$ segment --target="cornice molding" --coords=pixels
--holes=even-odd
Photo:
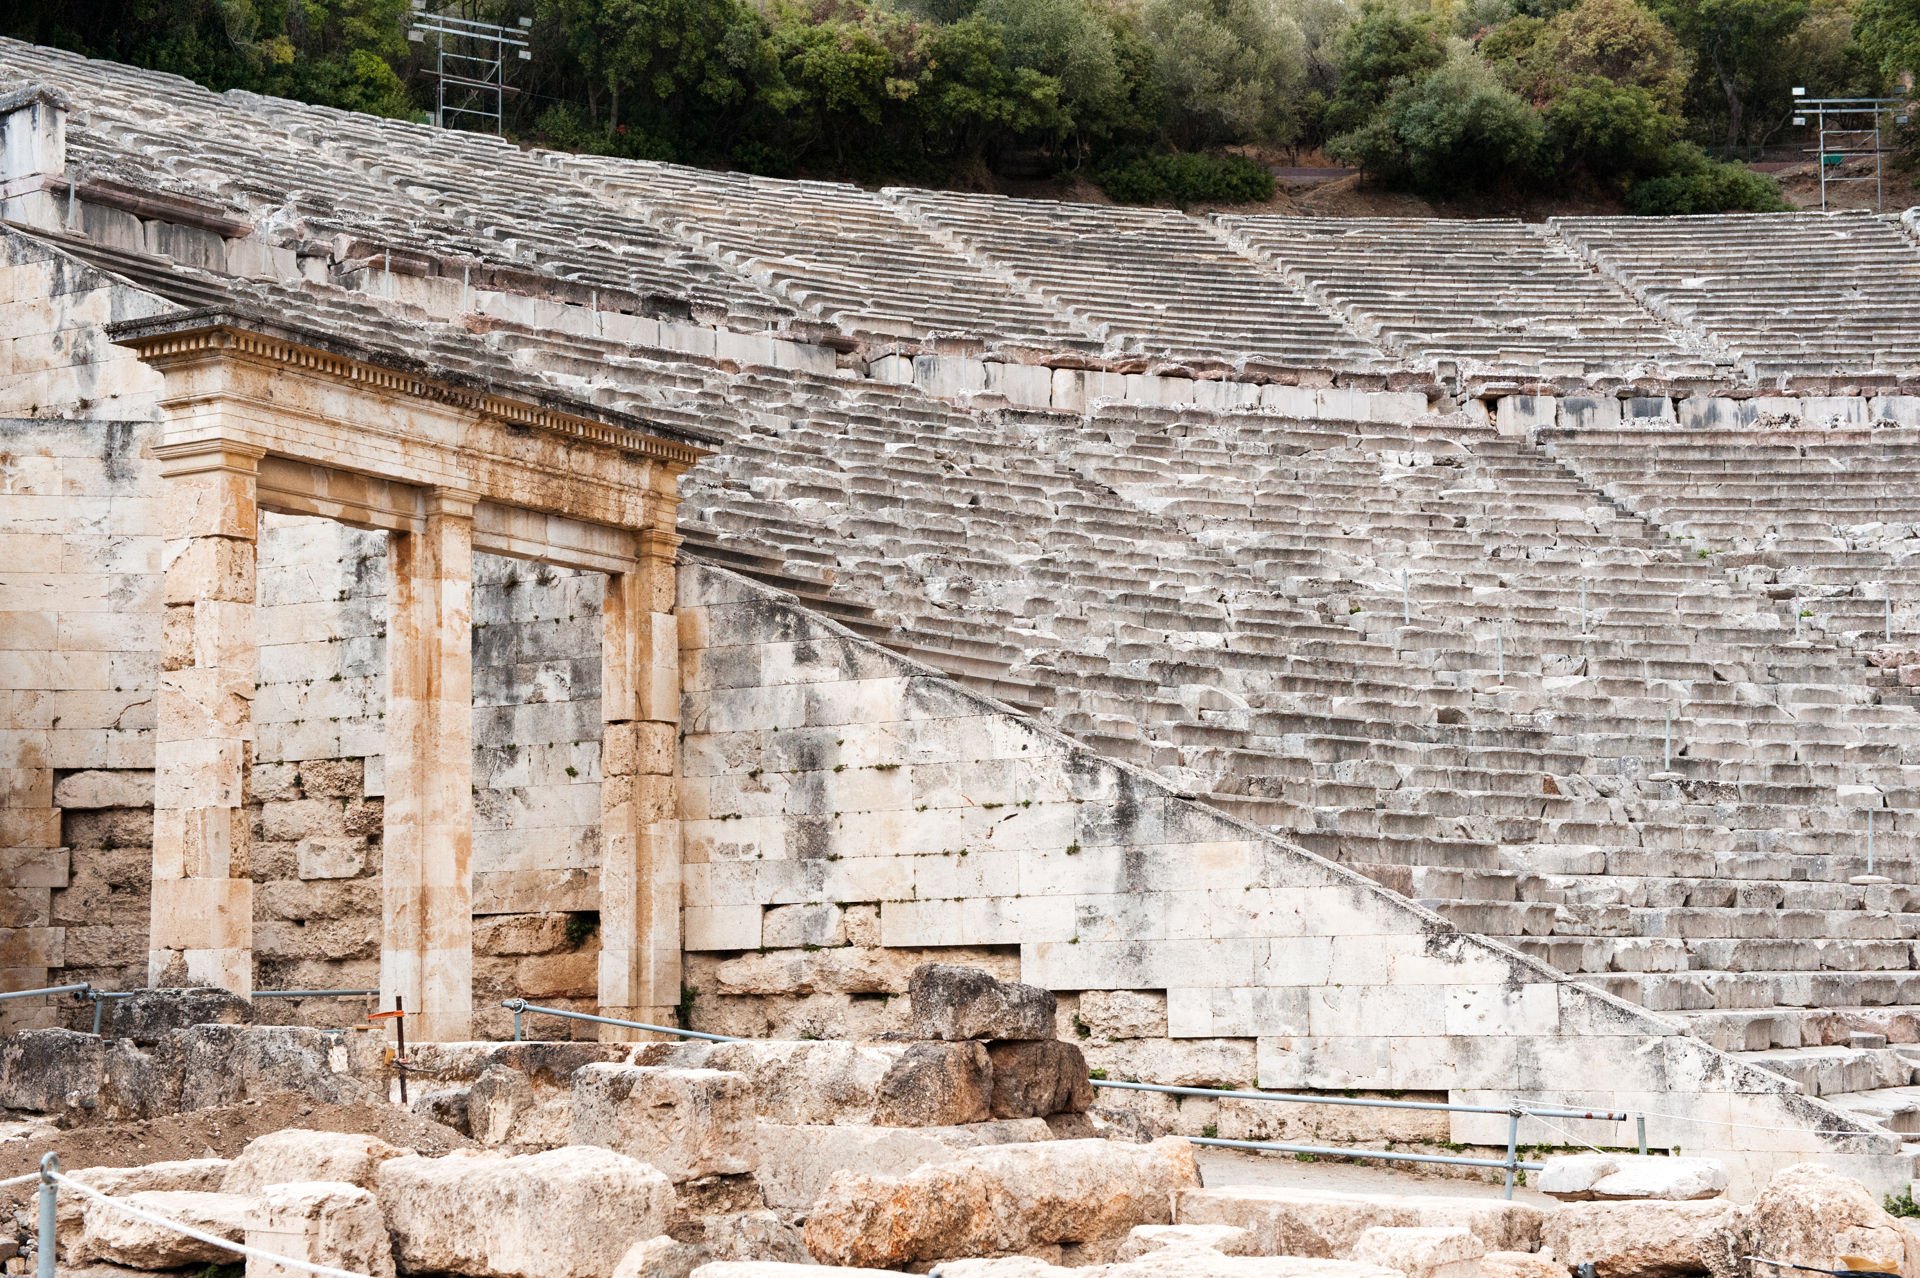
[[[236,358],[364,387],[381,394],[449,405],[507,429],[540,431],[648,458],[681,471],[694,465],[711,450],[648,432],[646,423],[636,418],[631,425],[601,420],[320,348],[296,335],[263,331],[242,317],[218,313],[174,314],[111,325],[111,338],[159,370],[212,357]]]

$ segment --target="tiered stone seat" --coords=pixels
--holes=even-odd
[[[1867,870],[1864,803],[1877,814],[1875,870],[1908,876],[1916,851],[1915,716],[1852,684],[1846,652],[1791,640],[1789,620],[1682,547],[1607,506],[1523,442],[1452,424],[1442,432],[1113,408],[1050,446],[1142,508],[1171,518],[1302,599],[1318,598],[1429,667],[1437,684],[1470,694],[1438,719],[1499,710],[1540,735],[1510,741],[1503,758],[1462,767],[1444,736],[1410,759],[1372,745],[1345,777],[1375,785],[1375,813],[1339,813],[1331,828],[1295,835],[1425,899],[1464,928],[1495,936],[1656,1008],[1700,1016],[1700,1029],[1728,1047],[1800,1046],[1894,1017],[1909,1028],[1920,985],[1906,975],[1920,918],[1910,888],[1849,882]],[[1493,855],[1449,865],[1406,858],[1393,835],[1419,829],[1409,818],[1472,829]],[[1830,1008],[1884,1000],[1887,1008],[1850,1019]],[[1667,711],[1673,712],[1673,755],[1666,759]],[[1857,979],[1840,971],[1879,971],[1884,980]],[[1337,756],[1314,774],[1336,777]]]
[[[586,180],[618,207],[632,209],[772,287],[799,308],[865,337],[916,339],[953,335],[985,342],[1052,349],[1098,349],[1101,343],[1089,327],[1029,296],[925,234],[894,207],[860,188],[841,183],[780,181],[667,165],[554,155],[549,158],[558,171]]]
[[[1710,555],[1716,566],[1800,608],[1805,628],[1863,649],[1890,643],[1910,649],[1920,641],[1920,536],[1916,533],[1914,492],[1920,491],[1920,430],[1882,426],[1875,429],[1542,431],[1543,444],[1569,468],[1608,496]],[[1871,672],[1855,667],[1864,682]]]
[[[633,215],[623,215],[578,182],[569,181],[538,156],[486,135],[456,133],[244,93],[215,94],[180,77],[141,72],[0,39],[0,81],[35,81],[66,89],[79,105],[67,133],[74,178],[176,194],[266,228],[269,238],[296,248],[328,235],[358,244],[364,257],[419,256],[479,285],[501,270],[604,289],[610,298],[640,294],[673,309],[698,309],[737,328],[775,326],[794,314],[789,306]],[[212,264],[190,244],[185,259],[196,266]]]
[[[1538,228],[1510,220],[1445,221],[1383,218],[1335,219],[1215,214],[1211,219],[1232,243],[1272,264],[1296,287],[1347,317],[1354,326],[1392,351],[1424,363],[1445,359],[1492,367],[1579,374],[1590,371],[1629,376],[1641,369],[1677,370],[1710,362],[1710,356],[1646,312],[1624,290],[1579,261]]]
[[[1892,219],[1861,213],[1800,213],[1679,218],[1558,218],[1550,225],[1579,253],[1658,313],[1728,351],[1760,377],[1791,373],[1871,372],[1892,375],[1920,368],[1920,253]]]
[[[1206,360],[1294,368],[1366,367],[1378,361],[1378,353],[1269,269],[1233,250],[1203,223],[1175,212],[893,188],[882,192],[936,236],[1090,324],[1131,351],[1180,360]]]

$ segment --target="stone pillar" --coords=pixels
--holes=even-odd
[[[63,93],[45,86],[32,85],[0,93],[0,215],[13,222],[53,229],[72,228],[73,200],[63,188],[66,184],[65,126],[68,103]]]
[[[156,693],[155,787],[149,978],[150,986],[211,985],[250,996],[252,979],[252,883],[250,877],[250,821],[244,805],[252,741],[250,710],[256,679],[255,593],[257,524],[256,477],[260,450],[216,439],[160,446],[164,548],[162,668]]]
[[[380,1006],[391,1009],[395,995],[404,996],[410,1040],[455,1041],[470,1038],[472,1009],[472,556],[474,495],[439,488],[429,494],[423,527],[390,538],[392,587],[388,638],[389,690],[382,867],[383,923]]]
[[[609,575],[603,621],[602,865],[599,994],[603,1015],[672,1025],[681,989],[681,856],[676,785],[680,688],[677,622],[674,616],[676,554],[680,539],[672,530],[674,504],[670,492],[641,536],[641,554],[632,572]],[[635,1037],[614,1027],[604,1027],[608,1038]]]

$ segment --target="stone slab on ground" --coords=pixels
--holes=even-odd
[[[393,1278],[395,1271],[391,1244],[381,1207],[368,1189],[355,1184],[313,1181],[275,1184],[261,1193],[247,1222],[246,1245],[285,1258],[365,1274],[373,1278]],[[246,1278],[304,1278],[305,1270],[255,1257],[247,1257]]]
[[[1725,1165],[1714,1159],[1598,1153],[1549,1157],[1535,1182],[1541,1192],[1565,1201],[1658,1199],[1679,1201],[1713,1198],[1724,1193],[1729,1182]]]
[[[1538,1251],[1544,1211],[1529,1205],[1493,1199],[1354,1194],[1254,1185],[1236,1185],[1182,1191],[1176,1203],[1176,1221],[1183,1224],[1229,1224],[1250,1230],[1260,1254],[1337,1258],[1349,1256],[1365,1230],[1376,1227],[1413,1228],[1465,1226],[1487,1251]]]
[[[992,1071],[991,1113],[994,1118],[1046,1117],[1058,1113],[1085,1113],[1093,1104],[1094,1092],[1085,1055],[1077,1045],[1055,1040],[992,1042],[986,1048]]]
[[[1488,1250],[1475,1235],[1463,1225],[1437,1227],[1373,1227],[1364,1231],[1352,1249],[1351,1259],[1399,1271],[1411,1278],[1479,1278],[1478,1261]]]
[[[221,1191],[231,1163],[227,1159],[207,1158],[163,1161],[135,1167],[90,1167],[67,1172],[70,1178],[111,1196],[121,1197],[138,1192],[170,1191],[210,1193]],[[84,1230],[86,1204],[94,1201],[76,1192],[56,1194],[56,1239],[61,1258],[77,1262],[79,1254],[76,1246]]]
[[[1200,1183],[1190,1143],[1172,1136],[1141,1146],[1090,1139],[988,1147],[920,1168],[900,1178],[853,1172],[835,1174],[804,1226],[808,1248],[821,1264],[903,1266],[957,1257],[1015,1253],[1050,1244],[1115,1242],[1137,1224],[1172,1223],[1173,1196]]]
[[[438,1159],[410,1156],[385,1161],[379,1169],[376,1190],[395,1244],[397,1265],[404,1272],[458,1273],[483,1278],[605,1278],[634,1241],[665,1233],[674,1213],[675,1197],[670,1181],[658,1170],[607,1149],[588,1146],[572,1146],[520,1157],[462,1150]]]
[[[909,997],[912,1010],[912,1031],[917,1038],[947,1040],[1041,1040],[1055,1037],[1056,998],[1051,991],[1033,985],[1000,981],[981,969],[954,964],[927,964],[915,969],[909,981]]]
[[[1920,1273],[1920,1237],[1885,1211],[1872,1194],[1858,1182],[1816,1164],[1800,1164],[1775,1173],[1749,1206],[1729,1218],[1727,1249],[1820,1268],[1872,1269],[1907,1274]]]
[[[986,1121],[991,1115],[991,1066],[986,1047],[970,1042],[873,1043],[763,1040],[716,1045],[703,1056],[707,1068],[740,1072],[751,1080],[755,1110],[763,1121],[785,1124],[848,1124],[910,1127],[955,1125]]]
[[[1725,1201],[1642,1201],[1568,1203],[1545,1215],[1540,1235],[1541,1244],[1569,1269],[1591,1262],[1599,1278],[1658,1278],[1705,1272],[1718,1252],[1725,1250],[1722,1240],[1735,1208]]]
[[[236,1254],[218,1246],[190,1238],[168,1227],[137,1219],[107,1203],[89,1198],[83,1208],[83,1230],[75,1249],[79,1259],[94,1259],[146,1270],[174,1269],[195,1264],[233,1264]],[[202,1232],[239,1243],[244,1241],[247,1221],[256,1203],[250,1196],[205,1192],[164,1190],[132,1192],[115,1197],[144,1211],[192,1226]]]
[[[947,1160],[959,1152],[986,1146],[1051,1140],[1052,1132],[1042,1119],[1025,1119],[939,1127],[895,1128],[759,1123],[756,1138],[759,1184],[769,1207],[796,1212],[811,1207],[835,1173],[848,1169],[886,1176],[904,1176],[924,1164]]]
[[[295,1128],[263,1135],[253,1140],[231,1164],[219,1188],[226,1193],[258,1194],[269,1186],[300,1182],[332,1182],[372,1189],[381,1163],[413,1152],[372,1136]]]
[[[676,1183],[707,1176],[743,1174],[755,1170],[755,1122],[751,1084],[744,1074],[719,1070],[594,1064],[578,1069],[573,1078],[572,1128],[574,1144],[603,1146],[656,1167]]]

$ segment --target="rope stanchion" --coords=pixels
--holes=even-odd
[[[284,1266],[323,1278],[370,1278],[370,1275],[286,1257],[231,1241],[110,1196],[59,1173],[52,1173],[52,1180],[59,1185],[100,1202],[125,1215],[242,1256]]]

